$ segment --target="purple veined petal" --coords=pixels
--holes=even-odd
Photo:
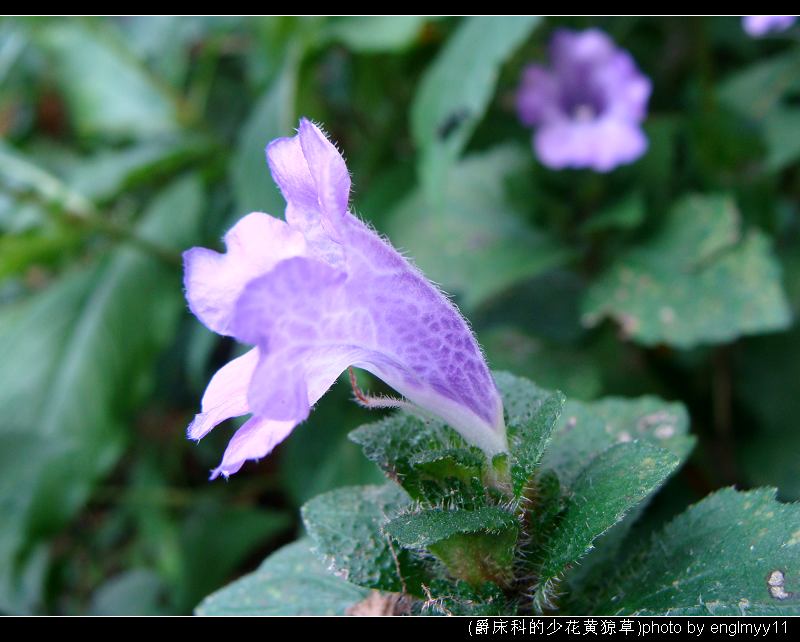
[[[275,264],[288,257],[301,255],[306,252],[306,244],[304,236],[285,222],[263,213],[252,213],[239,221],[224,237],[227,252],[223,254],[204,248],[192,248],[184,253],[184,284],[190,309],[209,329],[224,335],[230,334],[228,328],[235,303],[247,283],[254,278],[271,269]]]
[[[321,130],[307,119],[301,119],[298,131],[298,137],[308,166],[315,183],[319,202],[323,213],[323,224],[332,236],[347,214],[351,183],[350,176],[343,158],[337,149],[328,139]]]
[[[221,255],[197,248],[186,253],[187,293],[192,311],[209,327],[257,348],[226,366],[215,375],[204,398],[203,410],[189,429],[192,437],[199,438],[227,417],[249,413],[253,415],[235,435],[213,476],[234,474],[246,460],[264,457],[308,415],[311,408],[349,365],[360,367],[377,375],[423,412],[443,420],[490,456],[507,450],[502,400],[471,330],[455,306],[383,238],[347,210],[351,182],[342,156],[318,128],[304,118],[295,137],[275,140],[266,148],[270,168],[287,201],[287,222],[262,245],[267,257],[259,255],[249,236],[239,244],[239,225],[231,232],[228,253]],[[297,233],[305,240],[288,250],[275,246],[274,238],[294,239]]]
[[[196,415],[188,429],[188,438],[198,441],[220,423],[230,418],[251,413],[247,400],[247,394],[248,388],[259,359],[258,349],[256,348],[229,362],[215,373],[208,385],[201,403],[201,413]]]
[[[743,16],[742,19],[743,28],[748,35],[752,37],[762,37],[770,33],[784,31],[793,25],[796,20],[796,16],[771,16],[761,15],[759,16]]]
[[[295,258],[284,261],[268,274],[250,283],[237,304],[235,330],[237,338],[244,342],[260,345],[262,355],[253,377],[248,396],[253,411],[259,416],[275,420],[300,422],[307,418],[311,407],[351,362],[342,357],[337,338],[347,347],[347,311],[343,309],[341,286],[347,274],[317,259]],[[322,379],[323,389],[309,385]],[[338,332],[334,333],[331,326],[338,322]]]
[[[303,232],[310,246],[318,256],[331,263],[342,263],[343,251],[340,245],[339,228],[343,219],[346,215],[351,184],[349,174],[343,159],[336,148],[315,125],[306,119],[302,119],[296,137],[278,139],[268,144],[266,152],[268,163],[273,176],[287,202],[286,219],[289,224]]]
[[[500,397],[470,330],[449,301],[418,273],[398,253],[353,216],[347,224],[348,256],[348,275],[322,262],[307,258],[292,258],[278,265],[271,273],[250,284],[239,301],[234,329],[237,339],[260,346],[262,357],[254,375],[248,398],[251,408],[259,416],[275,420],[300,422],[305,419],[312,404],[348,366],[353,365],[374,373],[419,408],[448,422],[466,438],[492,455],[507,449]]]

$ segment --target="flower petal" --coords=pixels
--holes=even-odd
[[[237,338],[242,341],[259,345],[263,354],[250,388],[249,398],[252,409],[257,415],[275,420],[300,422],[307,417],[311,406],[350,363],[342,361],[338,346],[331,344],[338,338],[346,341],[347,329],[341,328],[338,336],[332,336],[336,329],[330,327],[332,318],[348,316],[339,293],[346,274],[318,260],[298,257],[282,261],[271,272],[249,284],[237,304],[234,327]],[[320,378],[327,383],[321,391],[309,389],[309,382]]]
[[[220,334],[229,334],[229,324],[235,303],[248,281],[266,272],[283,259],[304,254],[306,250],[305,239],[301,233],[293,229],[283,221],[262,213],[252,213],[239,221],[225,236],[226,253],[222,254],[205,248],[196,247],[184,252],[184,284],[190,309],[208,328]]]
[[[521,122],[526,125],[533,126],[552,118],[558,114],[559,89],[557,81],[547,69],[537,65],[530,65],[524,71],[520,89],[517,95],[517,111]]]
[[[215,373],[207,387],[202,400],[201,413],[197,414],[187,430],[189,438],[199,440],[218,424],[230,418],[244,415],[251,412],[247,402],[247,391],[254,372],[259,359],[259,352],[256,348],[231,361]]]
[[[355,217],[349,217],[345,231],[348,249],[346,274],[320,261],[301,257],[285,260],[267,275],[249,284],[236,307],[234,334],[242,341],[258,344],[262,355],[247,399],[256,415],[276,420],[303,421],[316,400],[348,365],[367,369],[423,409],[444,420],[491,455],[506,449],[501,400],[472,333],[454,306],[387,243]]]
[[[347,212],[351,182],[344,160],[336,148],[315,125],[306,119],[302,119],[296,137],[277,139],[267,146],[267,158],[273,177],[287,201],[286,221],[304,231],[310,242],[322,242],[326,236],[330,239],[339,240],[339,228]]]
[[[616,120],[611,118],[605,118],[594,122],[578,124],[567,121],[563,121],[546,125],[537,130],[534,140],[537,155],[544,164],[554,169],[573,168],[590,168],[602,172],[610,171],[619,165],[631,162],[641,156],[647,149],[647,139],[638,125]]]
[[[227,478],[238,471],[246,461],[261,459],[267,455],[282,441],[289,435],[295,426],[295,422],[283,422],[252,417],[239,428],[230,441],[225,451],[222,461],[218,467],[212,471],[210,478],[214,479],[221,475]]]
[[[743,16],[743,27],[746,33],[752,37],[761,37],[771,32],[778,32],[786,30],[794,24],[797,16],[776,16],[761,15],[757,16]]]

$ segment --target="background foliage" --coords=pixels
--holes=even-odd
[[[258,565],[270,551],[299,537],[299,507],[318,493],[351,484],[380,482],[379,472],[344,435],[375,417],[351,403],[348,386],[341,381],[271,458],[248,466],[228,482],[206,482],[231,432],[222,426],[197,446],[183,436],[210,374],[240,348],[208,332],[187,311],[181,289],[180,250],[198,244],[219,248],[222,232],[253,209],[281,215],[284,206],[264,163],[263,147],[271,138],[290,134],[301,114],[323,123],[345,153],[354,179],[354,210],[389,236],[454,297],[472,322],[493,368],[509,370],[567,394],[573,413],[602,413],[600,397],[652,394],[685,404],[698,443],[689,461],[649,504],[636,532],[654,532],[691,503],[724,486],[778,486],[780,500],[800,499],[800,327],[795,321],[800,303],[800,45],[795,31],[756,41],[745,36],[738,19],[434,19],[410,18],[257,18],[2,19],[0,28],[0,611],[10,613],[189,613],[206,594]],[[602,28],[631,53],[655,87],[645,128],[651,145],[642,160],[605,175],[581,171],[553,172],[538,164],[513,109],[514,90],[524,63],[545,60],[548,37],[558,25]],[[306,560],[303,540],[261,566],[259,574],[281,577],[281,566]],[[704,519],[713,531],[723,490],[680,519]],[[571,448],[593,447],[578,439],[546,455],[546,466],[569,471]],[[363,595],[361,588],[333,584],[329,610]],[[309,565],[308,581],[332,582]],[[756,491],[751,501],[771,502],[769,491]],[[643,548],[630,573],[652,553]],[[598,609],[609,593],[597,593]]]

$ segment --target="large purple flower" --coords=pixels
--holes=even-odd
[[[772,16],[760,15],[758,16],[743,16],[743,27],[746,33],[752,37],[761,37],[769,34],[767,33],[784,31],[793,25],[796,20],[796,16]]]
[[[185,287],[191,311],[210,329],[256,347],[221,368],[212,379],[202,400],[202,410],[189,427],[189,437],[198,440],[221,422],[233,416],[252,415],[231,439],[222,461],[211,477],[236,473],[246,460],[264,457],[308,416],[311,408],[345,369],[352,365],[368,370],[402,394],[410,405],[442,419],[491,456],[507,449],[501,399],[473,334],[454,305],[385,240],[348,210],[350,179],[343,157],[316,126],[303,118],[297,136],[273,140],[266,149],[270,169],[287,202],[285,222],[262,213],[252,213],[240,220],[225,236],[226,254],[196,247],[185,253]],[[382,398],[375,404],[393,405]]]
[[[533,64],[525,69],[517,97],[518,114],[524,124],[535,128],[534,147],[538,157],[546,165],[554,169],[573,168],[589,168],[604,172],[639,158],[647,148],[647,140],[639,124],[644,120],[651,89],[650,80],[640,73],[633,59],[626,51],[619,49],[605,33],[597,29],[582,31],[560,30],[555,33],[550,44],[551,68]]]

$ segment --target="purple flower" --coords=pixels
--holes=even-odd
[[[752,37],[761,37],[771,32],[778,32],[786,30],[794,24],[797,16],[769,16],[764,15],[760,16],[743,16],[742,22],[744,31]]]
[[[536,65],[528,66],[524,71],[517,97],[518,114],[523,124],[535,127],[534,148],[541,162],[553,169],[574,168],[589,168],[604,172],[639,158],[647,149],[647,140],[640,126],[645,117],[651,86],[649,79],[640,73],[633,59],[626,51],[619,49],[605,33],[597,29],[582,31],[560,30],[555,33],[550,44],[551,69]]]
[[[270,169],[287,202],[285,222],[262,213],[252,213],[240,220],[225,236],[226,254],[197,247],[185,252],[185,287],[191,311],[211,330],[256,347],[215,373],[203,397],[201,410],[188,429],[189,437],[198,440],[229,417],[252,415],[234,435],[213,477],[236,473],[246,460],[264,457],[308,416],[311,408],[349,365],[368,370],[406,397],[407,401],[372,399],[370,405],[410,405],[442,419],[491,456],[507,449],[502,402],[478,345],[465,320],[451,302],[382,237],[348,210],[350,179],[343,157],[317,127],[303,118],[297,136],[275,140],[266,147]]]

